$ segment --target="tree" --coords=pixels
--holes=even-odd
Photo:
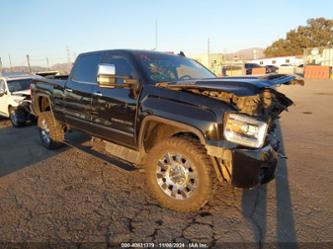
[[[266,48],[264,52],[266,57],[275,56],[282,56],[302,54],[305,48],[324,47],[329,46],[333,46],[333,19],[318,18],[307,20],[307,26],[301,26],[288,32],[285,39],[279,39]]]

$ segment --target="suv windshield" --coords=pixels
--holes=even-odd
[[[22,79],[18,80],[8,80],[7,82],[8,88],[10,92],[15,92],[19,91],[28,90],[30,86],[32,79]]]
[[[203,66],[195,61],[184,57],[160,53],[154,53],[140,52],[136,54],[136,56],[143,66],[145,71],[148,76],[154,83],[163,82],[168,82],[180,80],[196,79],[211,78],[216,78],[216,76],[211,72]]]

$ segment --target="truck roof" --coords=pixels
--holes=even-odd
[[[156,51],[150,50],[146,50],[128,49],[112,49],[108,50],[100,50],[88,52],[80,53],[80,55],[78,56],[92,54],[97,53],[114,52],[120,52],[130,54],[146,53],[157,54],[167,54],[172,56],[178,56],[177,54],[173,54],[169,52]]]

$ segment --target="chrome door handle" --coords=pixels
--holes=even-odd
[[[65,88],[65,91],[69,92],[73,92],[74,91],[70,88]]]
[[[100,92],[94,92],[93,95],[98,96],[102,96],[104,95]]]

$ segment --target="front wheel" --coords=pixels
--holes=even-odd
[[[215,184],[211,170],[212,166],[206,152],[199,142],[188,138],[172,137],[154,146],[149,153],[147,158],[146,170],[147,184],[152,195],[159,201],[161,205],[174,210],[185,212],[198,210],[206,204],[212,195],[213,184]]]
[[[26,115],[19,110],[13,107],[10,107],[9,110],[9,117],[11,122],[13,126],[17,128],[20,127],[24,126],[26,122]]]
[[[48,149],[56,149],[62,146],[63,145],[64,137],[64,130],[62,126],[55,120],[51,112],[49,111],[47,112],[42,112],[38,117],[38,129],[41,141],[44,147]]]

